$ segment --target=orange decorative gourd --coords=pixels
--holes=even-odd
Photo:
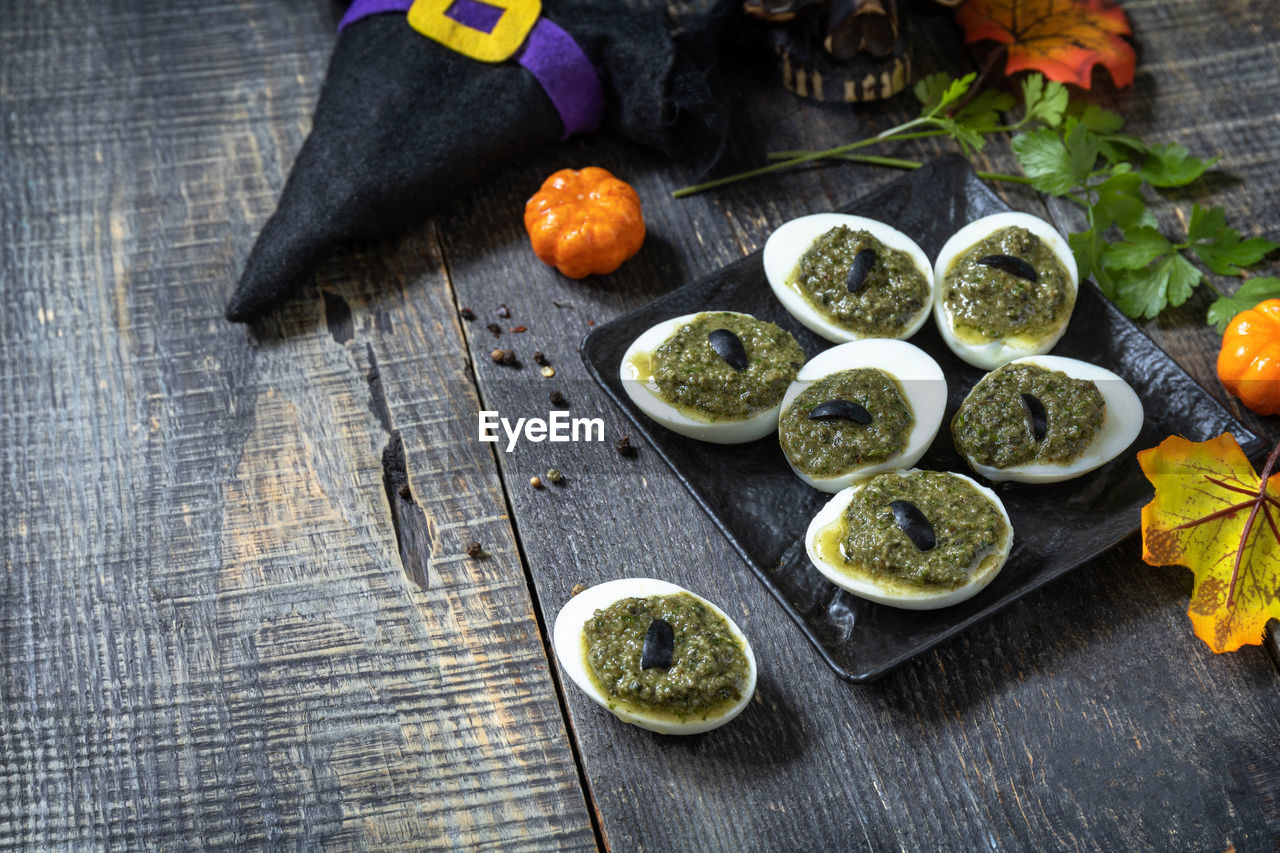
[[[1230,392],[1241,399],[1248,408],[1260,414],[1280,414],[1280,299],[1270,299],[1236,315],[1230,322],[1225,332],[1217,366],[1219,378]]]
[[[639,197],[631,186],[602,168],[588,167],[581,170],[563,169],[552,174],[526,204],[524,221],[535,255],[570,278],[581,278],[591,274],[606,274],[612,272],[639,250],[644,240],[645,228]]]

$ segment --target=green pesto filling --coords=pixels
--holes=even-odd
[[[748,676],[748,662],[742,646],[725,619],[696,597],[686,593],[623,599],[597,612],[585,623],[586,657],[593,678],[606,695],[635,707],[683,719],[704,718],[741,699]],[[671,666],[641,669],[641,659],[646,633],[652,620],[661,618],[673,627],[674,645]]]
[[[835,477],[856,469],[882,462],[904,451],[914,422],[913,414],[895,378],[877,368],[859,368],[834,373],[812,384],[798,395],[782,415],[779,432],[781,446],[789,461],[807,474],[817,477]],[[871,415],[871,423],[862,424],[840,419],[810,420],[809,415],[819,404],[835,399],[843,399],[859,404]]]
[[[696,410],[713,419],[743,419],[778,404],[805,359],[805,354],[792,335],[774,324],[727,312],[706,312],[682,327],[654,351],[652,360],[654,381],[661,396],[670,402]],[[742,371],[735,370],[710,345],[707,335],[718,329],[726,329],[738,336],[748,357],[748,366]]]
[[[837,324],[866,336],[895,337],[901,334],[930,302],[929,282],[908,253],[887,246],[867,231],[857,230],[841,225],[820,236],[802,256],[793,277],[793,284],[815,308]],[[848,287],[849,269],[858,253],[867,247],[875,251],[876,259],[858,293],[850,293]]]
[[[968,460],[1000,469],[1027,463],[1067,464],[1093,442],[1105,419],[1105,402],[1093,381],[1072,378],[1063,373],[1031,364],[1008,364],[987,375],[971,390],[952,420],[951,429],[956,446]],[[1047,427],[1041,441],[1037,442],[1021,396],[1023,392],[1032,395],[1044,405]]]
[[[975,560],[995,550],[1008,534],[1008,525],[995,505],[969,482],[946,472],[916,471],[907,476],[889,473],[874,476],[854,495],[843,517],[847,528],[841,547],[845,560],[874,575],[888,576],[913,585],[955,588],[969,581]],[[898,526],[890,505],[895,499],[913,502],[932,526],[937,545],[923,553]]]
[[[957,329],[991,339],[1019,336],[1042,337],[1055,330],[1065,322],[1074,304],[1074,289],[1068,274],[1051,248],[1027,229],[1012,227],[997,232],[969,248],[954,261],[941,284],[941,297],[951,313]],[[1037,282],[1032,282],[1006,271],[978,263],[979,259],[998,253],[1026,260],[1037,272]]]

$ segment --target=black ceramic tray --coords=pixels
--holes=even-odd
[[[709,444],[682,437],[647,419],[625,395],[618,375],[622,356],[632,340],[656,322],[692,312],[724,308],[749,313],[790,330],[811,357],[830,346],[791,318],[770,292],[758,251],[698,282],[674,291],[640,309],[594,329],[584,340],[580,351],[590,372],[647,438],[838,675],[854,683],[878,677],[1108,549],[1137,529],[1142,508],[1152,493],[1134,458],[1137,449],[1154,446],[1171,433],[1201,441],[1230,430],[1252,457],[1264,443],[1243,426],[1089,284],[1082,287],[1068,331],[1053,353],[1104,365],[1128,381],[1143,400],[1147,419],[1136,443],[1109,464],[1081,478],[1054,485],[992,484],[1008,510],[1015,532],[1013,551],[1002,573],[976,598],[936,611],[906,611],[865,601],[833,586],[807,560],[802,537],[812,516],[830,496],[809,487],[791,473],[774,436],[736,447]],[[980,181],[962,157],[948,157],[935,161],[841,210],[885,221],[911,236],[933,258],[949,235],[974,218],[1009,209]],[[930,322],[910,340],[938,360],[948,380],[949,398],[943,428],[917,467],[971,473],[954,449],[947,425],[963,397],[983,373],[954,357]]]

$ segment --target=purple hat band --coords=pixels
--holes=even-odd
[[[598,129],[604,112],[604,94],[599,78],[589,58],[566,31],[542,15],[534,25],[525,41],[512,58],[532,74],[545,91],[560,116],[564,129],[562,140],[575,133],[588,133]],[[456,0],[446,14],[451,18],[474,29],[489,33],[502,14],[502,10],[476,0]],[[337,31],[368,16],[393,12],[407,13],[414,0],[354,0],[339,23]]]

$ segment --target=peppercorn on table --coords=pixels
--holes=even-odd
[[[306,133],[342,9],[323,1],[182,4],[77,1],[12,5],[0,19],[0,529],[3,535],[0,847],[7,849],[237,847],[584,849],[1273,849],[1280,832],[1280,681],[1274,644],[1213,656],[1187,623],[1188,571],[1144,565],[1137,537],[870,685],[840,682],[622,413],[588,377],[577,348],[587,331],[753,251],[786,219],[840,206],[898,177],[887,170],[842,163],[787,172],[675,201],[670,192],[698,180],[690,167],[598,135],[517,160],[416,230],[338,253],[302,296],[248,327],[225,323],[222,308]],[[1211,174],[1153,206],[1171,234],[1194,203],[1219,204],[1246,234],[1280,235],[1279,21],[1266,4],[1128,3],[1140,62],[1134,87],[1117,92],[1100,76],[1095,101],[1126,116],[1128,131],[1223,159]],[[713,601],[749,636],[759,665],[756,697],[728,726],[683,739],[623,725],[564,677],[548,643],[556,613],[576,588],[630,575],[668,579]],[[521,223],[525,201],[554,170],[599,165],[636,187],[648,227],[643,249],[607,278],[568,280],[535,258]],[[725,170],[748,169],[773,150],[828,147],[877,133],[915,114],[911,95],[860,107],[803,102],[781,88],[766,62],[727,61],[723,77],[735,113]],[[1280,441],[1280,421],[1244,411],[1215,378],[1217,336],[1202,321],[1211,296],[1204,289],[1142,328],[1255,433]],[[945,8],[911,5],[915,75],[978,68]],[[602,418],[603,441],[478,441],[479,418],[552,418]],[[1071,226],[1080,214],[1021,187],[997,187],[1009,205]],[[982,170],[1018,171],[1006,141],[992,141],[974,160]],[[923,160],[951,149],[931,137],[901,144],[902,154]]]

